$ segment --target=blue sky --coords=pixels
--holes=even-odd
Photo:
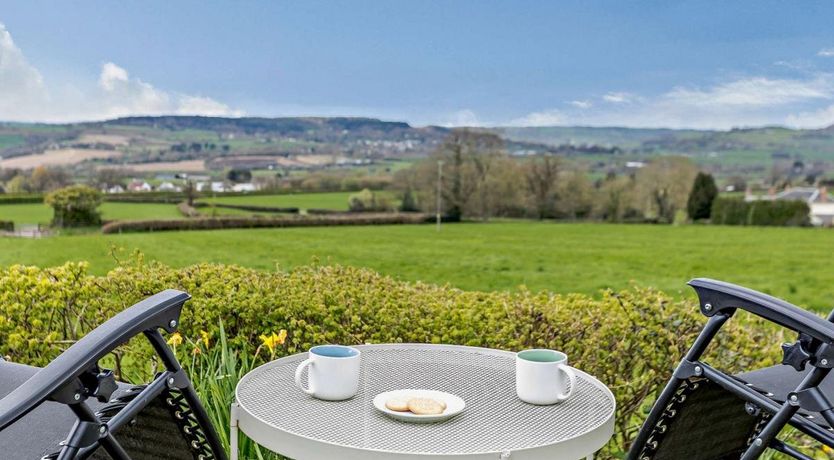
[[[599,125],[719,128],[773,124],[817,128],[834,122],[834,2],[568,2],[484,1],[236,2],[53,2],[20,0],[2,3],[0,17],[0,120],[72,121],[136,114],[186,113],[241,116],[333,115],[378,117],[417,124],[468,125]]]

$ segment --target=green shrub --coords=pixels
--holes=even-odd
[[[15,222],[11,221],[0,220],[0,231],[13,232],[14,230],[14,223]]]
[[[43,202],[53,208],[54,213],[52,223],[59,227],[76,227],[97,225],[101,223],[101,218],[98,208],[102,202],[101,194],[98,190],[84,185],[72,185],[47,194]]]
[[[709,219],[711,214],[711,209],[714,201],[718,194],[718,190],[712,175],[703,172],[699,172],[695,179],[694,183],[687,202],[687,214],[691,220]]]
[[[714,200],[711,215],[711,222],[715,224],[726,225],[784,226],[810,226],[810,209],[806,202],[801,201],[779,200],[765,200],[748,202],[738,198],[729,198],[719,197]]]
[[[352,212],[388,212],[393,210],[393,206],[388,198],[383,195],[366,188],[357,193],[353,194],[349,196],[349,210]]]
[[[196,202],[194,206],[198,208],[206,207],[210,206],[218,208],[235,209],[255,212],[272,213],[287,213],[296,214],[300,212],[299,207],[274,207],[268,206],[246,205],[215,203]]]
[[[7,193],[0,193],[0,205],[5,204],[19,204],[42,203],[44,199],[44,195],[39,193],[21,193],[17,194]]]
[[[205,330],[213,343],[219,338],[218,324],[223,321],[231,348],[250,358],[261,343],[260,336],[285,329],[289,332],[276,357],[299,352],[321,342],[350,344],[404,342],[456,344],[513,350],[539,346],[564,350],[575,366],[596,376],[613,390],[617,400],[616,435],[601,457],[606,459],[623,452],[635,435],[657,390],[663,385],[705,321],[692,301],[678,300],[654,290],[635,288],[619,292],[603,292],[599,298],[582,295],[556,295],[545,292],[474,292],[420,283],[404,283],[365,269],[335,266],[306,266],[287,272],[264,272],[227,265],[204,264],[178,269],[153,263],[147,264],[138,259],[125,262],[104,277],[88,276],[86,263],[44,269],[16,266],[0,270],[0,352],[15,361],[43,365],[92,328],[138,300],[167,288],[182,289],[194,296],[183,311],[181,335],[197,343]],[[739,313],[725,327],[713,347],[722,349],[710,359],[713,365],[732,371],[748,368],[755,362],[770,364],[780,357],[778,345],[788,339],[779,332]],[[131,343],[114,363],[122,376],[128,378],[148,372],[147,347]],[[181,346],[178,353],[186,359],[192,350]]]
[[[427,222],[428,216],[423,214],[406,214],[378,213],[356,214],[341,213],[336,215],[303,216],[297,215],[261,217],[231,216],[174,220],[115,221],[102,225],[102,233],[143,232],[187,230],[204,230],[242,228],[267,228],[355,225],[374,225],[417,224]]]

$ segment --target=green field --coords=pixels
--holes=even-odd
[[[447,225],[438,233],[432,225],[238,230],[107,235],[62,236],[38,240],[0,238],[0,266],[17,263],[53,266],[68,260],[89,260],[94,273],[103,273],[115,265],[109,254],[112,244],[127,251],[138,247],[147,257],[178,267],[202,261],[235,263],[260,269],[289,268],[314,261],[364,266],[407,280],[419,280],[476,290],[509,290],[524,285],[533,290],[592,293],[607,288],[623,288],[633,284],[657,287],[670,293],[689,292],[684,283],[692,277],[705,276],[736,282],[786,298],[801,305],[827,312],[834,304],[834,273],[831,256],[834,252],[834,232],[823,229],[621,225],[605,224],[563,224],[528,222]]]
[[[355,192],[333,192],[331,193],[313,193],[291,194],[265,195],[250,195],[238,196],[210,197],[200,198],[199,201],[211,203],[212,202],[227,204],[246,205],[277,207],[297,207],[303,209],[315,208],[320,209],[347,210],[349,197]]]
[[[174,204],[136,203],[104,202],[100,208],[104,220],[167,219],[183,218]],[[52,218],[52,210],[44,204],[13,204],[0,206],[0,220],[10,220],[18,224],[48,224]]]

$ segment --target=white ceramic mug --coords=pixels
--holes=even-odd
[[[360,362],[361,352],[356,348],[338,345],[322,345],[313,347],[309,350],[308,358],[297,367],[295,375],[295,383],[302,391],[319,399],[334,401],[346,400],[354,396],[358,392],[360,377]],[[308,381],[308,388],[304,387],[302,381],[303,370],[309,366]]]
[[[576,378],[575,373],[567,364],[567,355],[561,352],[545,349],[528,349],[516,354],[516,387],[518,398],[528,403],[538,405],[549,405],[564,401],[569,398],[575,387]]]

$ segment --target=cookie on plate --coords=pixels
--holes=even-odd
[[[436,415],[441,414],[445,411],[444,405],[436,400],[428,398],[413,398],[408,401],[408,409],[413,413],[419,415]]]
[[[389,409],[396,412],[408,412],[409,410],[408,400],[406,399],[394,397],[395,398],[388,399],[385,403],[385,407]]]

